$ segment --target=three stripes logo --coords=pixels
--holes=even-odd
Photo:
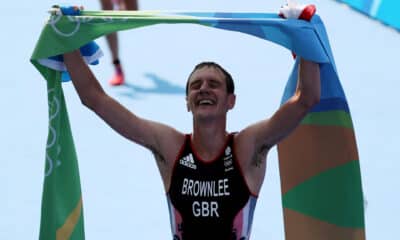
[[[197,167],[194,162],[193,156],[190,152],[190,154],[181,158],[179,162],[180,162],[181,165],[188,167],[195,170],[197,169]]]

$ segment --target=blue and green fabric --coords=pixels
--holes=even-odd
[[[322,90],[322,101],[309,113],[295,132],[278,146],[286,240],[344,239],[355,240],[365,239],[363,200],[360,171],[355,136],[348,103],[339,80],[324,24],[319,16],[315,15],[310,22],[293,19],[283,19],[274,13],[186,12],[150,11],[82,11],[79,16],[51,15],[43,29],[31,58],[33,64],[47,81],[49,105],[49,133],[46,160],[46,170],[42,206],[41,239],[84,239],[83,215],[77,158],[74,149],[61,82],[61,72],[41,64],[41,59],[47,59],[81,47],[95,39],[113,32],[144,27],[159,24],[196,24],[224,30],[240,32],[278,44],[291,51],[300,57],[320,63],[321,70]],[[283,94],[283,102],[293,93],[298,69],[298,61],[296,61]]]
[[[399,31],[400,31],[400,16],[399,12],[400,6],[400,1],[396,0],[336,0],[346,4],[350,6],[354,9],[366,15],[367,16],[377,20]]]

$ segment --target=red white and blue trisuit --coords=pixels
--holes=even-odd
[[[255,205],[258,197],[251,193],[246,183],[234,153],[233,134],[230,134],[228,139],[220,154],[214,160],[206,162],[197,156],[192,144],[190,135],[186,135],[186,139],[177,158],[172,174],[170,189],[167,194],[172,232],[174,240],[245,240],[249,239]]]

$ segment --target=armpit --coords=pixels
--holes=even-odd
[[[252,160],[253,164],[257,167],[261,167],[265,161],[268,152],[271,147],[270,145],[262,145],[260,148],[255,151]]]

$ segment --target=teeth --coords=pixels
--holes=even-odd
[[[214,103],[210,100],[201,100],[200,99],[199,104],[210,104],[210,105]]]

